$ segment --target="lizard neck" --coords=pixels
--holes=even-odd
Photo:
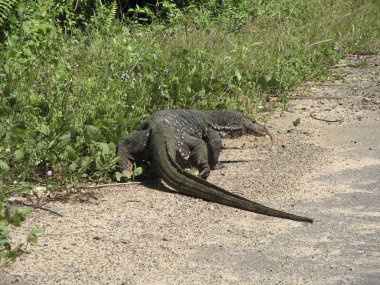
[[[207,115],[206,121],[209,126],[214,130],[219,132],[223,137],[232,138],[236,138],[241,136],[245,134],[246,132],[244,124],[244,120],[246,116],[242,115],[242,114],[231,111],[225,110],[210,111]]]

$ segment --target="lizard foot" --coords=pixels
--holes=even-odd
[[[209,163],[205,163],[200,165],[202,166],[199,168],[199,174],[197,176],[203,179],[207,179],[210,174],[210,168],[208,164]]]
[[[220,169],[225,168],[225,164],[223,164],[219,162],[214,166],[210,168],[213,170],[217,170]]]

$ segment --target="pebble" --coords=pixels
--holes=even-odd
[[[166,236],[164,236],[163,239],[163,241],[171,241],[171,238]]]

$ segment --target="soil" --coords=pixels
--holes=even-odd
[[[177,194],[158,182],[94,189],[72,194],[67,200],[62,198],[46,202],[45,206],[58,211],[65,216],[60,217],[38,209],[34,210],[22,227],[13,233],[14,244],[24,242],[29,225],[44,228],[36,245],[27,247],[26,251],[14,263],[0,269],[0,284],[246,284],[379,284],[380,275],[380,56],[349,56],[345,63],[332,69],[338,79],[333,82],[320,84],[311,83],[294,92],[294,97],[286,111],[278,108],[266,124],[276,138],[276,145],[271,149],[269,139],[246,137],[236,140],[225,140],[226,148],[220,157],[227,167],[213,171],[208,180],[233,192],[271,207],[314,218],[313,225],[263,216]],[[297,126],[293,125],[299,117],[301,123]]]

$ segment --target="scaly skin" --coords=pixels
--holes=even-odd
[[[207,141],[209,133],[213,134],[214,131],[227,134],[233,137],[238,137],[244,134],[263,135],[268,133],[267,129],[248,117],[239,113],[230,111],[207,111],[185,110],[166,110],[157,113],[145,120],[140,127],[140,131],[132,133],[131,138],[123,138],[118,145],[118,154],[124,162],[138,153],[143,155],[146,160],[150,160],[157,175],[169,185],[181,193],[187,195],[207,200],[228,206],[256,213],[280,218],[312,223],[312,219],[284,212],[267,207],[227,191],[203,179],[208,177],[210,169],[209,163],[210,159],[205,141]],[[200,178],[185,171],[177,164],[178,154],[182,155],[190,155],[190,158],[200,171]],[[218,149],[215,156],[219,156]],[[216,163],[214,158],[212,163]]]

